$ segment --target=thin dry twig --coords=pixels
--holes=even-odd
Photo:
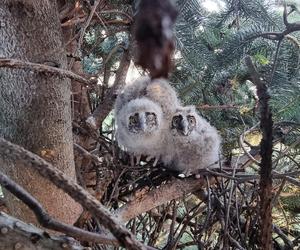
[[[257,123],[257,124],[242,133],[239,138],[239,144],[240,146],[243,150],[246,155],[254,162],[258,165],[261,163],[255,159],[248,151],[245,147],[244,142],[245,135],[256,129],[258,127],[259,123]]]
[[[77,50],[76,48],[75,55],[77,51],[79,51],[82,45],[84,37],[86,31],[89,26],[92,19],[98,6],[103,0],[97,0],[93,6],[92,7],[89,15],[81,32],[77,45]],[[71,60],[69,66],[69,68],[72,68],[74,61],[75,60]]]
[[[261,37],[272,40],[280,41],[289,36],[289,34],[294,32],[296,31],[300,31],[300,22],[294,22],[292,23],[288,22],[287,18],[288,16],[286,3],[284,3],[283,18],[283,22],[285,26],[285,30],[281,32],[266,32],[255,35],[251,37],[251,39],[255,39],[256,38]]]
[[[201,110],[221,110],[234,109],[238,109],[241,107],[234,105],[230,104],[224,105],[212,105],[202,104],[204,105],[199,104],[198,106],[197,104],[197,108],[199,108]]]

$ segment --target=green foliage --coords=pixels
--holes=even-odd
[[[103,59],[101,58],[95,58],[93,54],[90,55],[85,57],[84,56],[83,62],[83,66],[86,72],[90,73],[91,74],[95,74],[99,69],[103,67]]]
[[[234,110],[212,111],[199,111],[206,117],[222,132],[225,137],[224,141],[230,148],[234,144],[232,136],[240,134],[246,126],[249,127],[258,122],[258,118],[252,114],[255,107],[255,88],[249,88],[249,76],[244,65],[244,57],[249,54],[253,57],[260,72],[267,82],[270,88],[271,100],[272,107],[275,112],[274,117],[276,121],[286,120],[299,121],[300,108],[299,59],[299,47],[293,39],[285,39],[280,45],[278,57],[274,62],[278,42],[262,38],[261,34],[267,32],[280,32],[284,30],[281,10],[267,1],[248,1],[244,0],[236,1],[224,1],[226,5],[217,12],[208,12],[198,0],[190,0],[186,1],[177,1],[180,12],[176,26],[175,33],[179,58],[175,61],[176,65],[171,78],[174,85],[178,90],[185,104],[200,104],[217,105],[234,104],[240,108]],[[276,64],[272,81],[270,82],[274,63]],[[297,39],[300,35],[295,32],[293,36]]]
[[[286,196],[285,198],[284,196],[280,198],[280,199],[282,203],[285,208],[286,209],[290,212],[295,213],[300,213],[300,194],[298,193],[299,194],[295,193],[297,194]]]

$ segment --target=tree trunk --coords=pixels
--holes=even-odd
[[[80,125],[91,113],[89,102],[87,88],[79,82],[72,79],[71,83],[71,87],[72,93],[71,97],[72,115],[72,120]],[[89,168],[91,163],[90,159],[83,156],[82,153],[78,153],[78,151],[74,152],[75,167],[77,171],[77,178],[80,184],[85,188],[86,181],[82,173],[84,173],[84,167]],[[64,44],[66,44],[66,49],[68,53],[72,55],[76,54],[78,47],[78,43],[77,39],[72,39],[75,34],[75,27],[71,26],[62,28]],[[75,132],[73,135],[74,142],[80,145],[86,149],[89,149],[94,142],[95,144],[95,140],[88,135]],[[68,62],[69,66],[71,65],[71,71],[81,76],[84,72],[83,67],[81,61],[72,61],[75,59],[71,58]],[[65,1],[60,0],[58,3],[61,9],[65,5]],[[76,1],[72,5],[72,9],[75,8]]]
[[[20,145],[41,156],[64,172],[71,178],[75,179],[70,103],[70,81],[57,77],[51,77],[41,73],[37,73],[27,70],[6,69],[0,68],[0,136]],[[0,57],[15,58],[36,63],[41,63],[66,69],[66,60],[57,8],[56,1],[40,0],[2,0],[0,4]],[[66,194],[52,185],[50,181],[44,179],[36,172],[22,168],[21,164],[9,162],[3,159],[0,166],[3,171],[26,189],[41,202],[48,212],[54,217],[68,223],[73,223],[81,212],[81,207]],[[29,222],[35,222],[34,214],[16,199],[6,194],[8,207],[13,215]]]

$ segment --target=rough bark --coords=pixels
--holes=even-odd
[[[89,101],[88,96],[88,89],[75,79],[72,79],[71,84],[71,88],[72,94],[71,98],[72,114],[72,120],[79,124],[80,124],[91,114],[91,110]],[[63,38],[66,49],[68,54],[72,55],[76,55],[78,48],[78,39],[73,39],[76,34],[74,26],[68,27],[62,27],[63,34]],[[74,154],[74,158],[77,175],[77,178],[80,184],[85,187],[86,181],[83,174],[81,174],[85,172],[84,169],[89,167],[91,162],[90,159],[86,158],[81,154],[75,151]],[[73,133],[73,141],[86,149],[90,148],[93,143],[96,141],[90,137],[89,134],[77,133]],[[68,61],[68,65],[73,72],[79,75],[83,75],[84,73],[83,67],[81,61],[75,60],[71,57]],[[58,1],[59,6],[64,6],[64,1]],[[71,9],[75,9],[75,1],[72,5]]]
[[[73,148],[70,105],[70,80],[35,72],[26,69],[20,69],[0,68],[0,136],[5,138],[43,157],[65,173],[71,178],[75,179],[75,171],[73,157]],[[24,1],[3,0],[0,5],[0,18],[1,22],[0,35],[0,57],[17,59],[59,67],[66,70],[66,61],[65,52],[63,48],[61,30],[57,10],[56,1],[38,0]],[[21,164],[2,159],[0,167],[4,172],[22,186],[41,202],[48,212],[54,217],[68,223],[74,223],[82,208],[62,191],[57,189],[51,182],[42,178],[34,171],[26,169],[21,169]],[[36,222],[35,218],[31,211],[15,198],[7,195],[7,203],[13,215],[29,222]]]
[[[51,236],[46,232],[31,225],[26,224],[23,222],[0,212],[0,249],[11,250],[19,249],[26,250],[49,250],[54,249],[59,250],[63,250],[67,249],[72,250],[82,250],[86,248],[80,246],[77,241],[73,241],[69,238],[63,236],[59,237],[55,237]]]

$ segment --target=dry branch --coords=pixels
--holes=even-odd
[[[94,84],[94,81],[88,80],[70,71],[55,67],[44,64],[34,63],[24,61],[16,59],[0,58],[0,67],[5,67],[19,69],[25,69],[32,70],[36,72],[45,73],[56,76],[68,78],[72,80],[74,80],[86,85]]]
[[[78,202],[96,218],[107,228],[111,231],[111,232],[119,241],[121,245],[130,249],[146,249],[146,247],[136,240],[132,234],[124,227],[120,223],[117,219],[90,194],[80,186],[73,181],[69,179],[60,171],[56,169],[50,164],[43,159],[19,146],[16,145],[9,142],[4,139],[0,138],[0,157],[3,159],[10,159],[14,161],[19,161],[23,163],[25,167],[29,167],[38,171],[41,175],[54,183],[58,188],[62,189],[76,201]]]
[[[148,211],[156,207],[166,203],[169,201],[182,197],[192,192],[197,191],[205,186],[206,182],[205,178],[198,179],[194,179],[194,177],[182,179],[177,179],[173,178],[171,182],[161,186],[157,189],[151,191],[144,195],[129,202],[114,213],[116,214],[120,221],[127,221],[135,217],[140,214]]]
[[[297,22],[289,23],[287,19],[288,16],[286,4],[284,4],[283,17],[283,21],[285,26],[285,30],[281,32],[267,32],[258,34],[251,37],[251,39],[254,39],[260,37],[264,37],[262,38],[273,40],[280,41],[285,37],[289,37],[289,34],[294,32],[296,31],[300,31],[300,22]],[[297,42],[298,44],[300,43],[298,42]]]
[[[200,104],[196,107],[199,108],[201,110],[221,110],[234,109],[238,109],[241,107],[234,105],[229,104],[227,105],[210,105],[204,104],[202,105]]]
[[[31,225],[25,223],[15,218],[11,217],[4,213],[0,212],[0,249],[20,249],[25,250],[40,249],[51,250],[49,249],[62,250],[68,249],[71,250],[81,250],[86,249],[70,238],[62,236],[51,236],[46,232]]]
[[[247,56],[245,60],[247,66],[251,75],[253,83],[256,85],[260,108],[260,125],[262,132],[263,137],[260,146],[261,163],[260,164],[260,230],[261,228],[260,237],[261,249],[271,250],[273,248],[272,245],[272,151],[273,145],[272,141],[273,137],[272,134],[272,130],[273,124],[271,111],[268,102],[270,97],[267,91],[267,87],[261,79],[258,72],[249,56]]]

